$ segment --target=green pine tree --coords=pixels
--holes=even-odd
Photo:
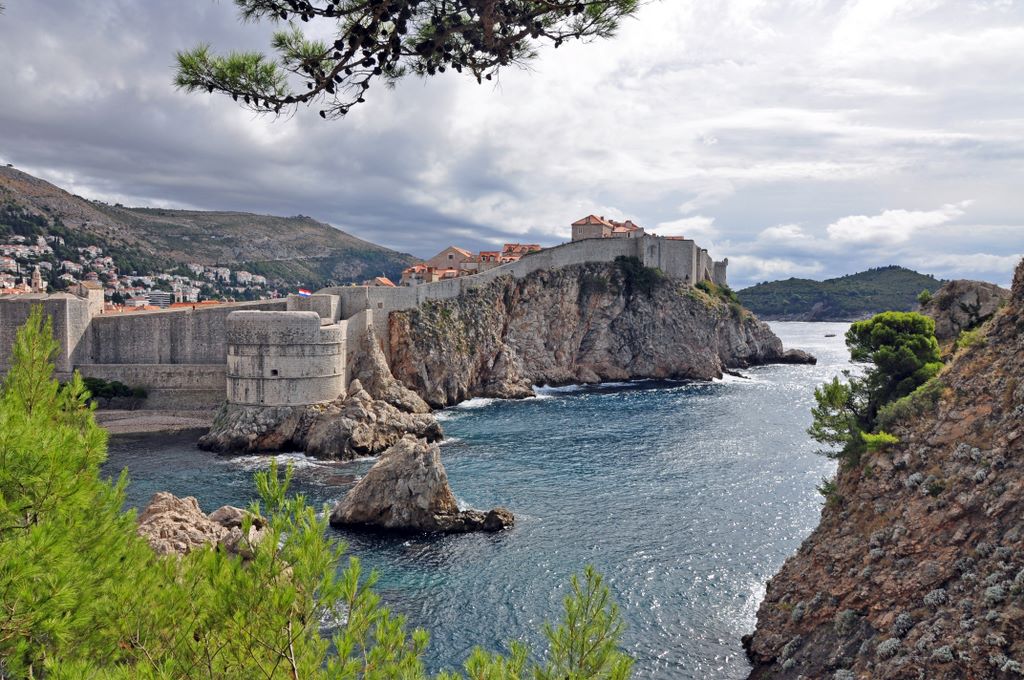
[[[179,557],[158,557],[136,533],[134,513],[123,511],[126,474],[113,483],[102,478],[99,467],[105,457],[106,434],[94,421],[88,392],[78,374],[62,387],[52,376],[57,348],[50,322],[37,307],[17,334],[11,368],[0,389],[0,677],[72,679],[261,678],[272,679],[419,680],[428,677],[421,658],[429,640],[425,630],[407,631],[404,618],[389,611],[372,590],[378,575],[365,573],[355,557],[338,573],[345,547],[327,538],[327,511],[316,512],[301,495],[289,495],[291,468],[282,476],[275,465],[254,478],[262,502],[252,504],[243,532],[246,536],[256,517],[266,517],[262,538],[244,546],[245,558],[210,547]],[[514,642],[508,657],[476,649],[464,665],[466,675],[444,674],[441,678],[618,680],[628,677],[632,661],[618,649],[623,624],[606,585],[593,569],[587,568],[566,599],[564,623],[546,629],[549,647],[542,661],[532,661],[526,647]]]

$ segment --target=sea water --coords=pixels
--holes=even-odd
[[[817,524],[822,500],[815,487],[834,472],[834,463],[816,453],[817,446],[807,435],[814,388],[850,366],[843,342],[844,324],[774,323],[773,328],[788,347],[804,348],[819,357],[817,366],[765,366],[742,371],[747,377],[704,383],[642,381],[589,387],[537,388],[537,398],[515,401],[476,399],[438,413],[447,436],[441,452],[452,487],[463,506],[484,509],[503,504],[516,514],[516,528],[499,534],[389,536],[331,530],[364,564],[380,571],[379,591],[386,604],[432,634],[426,661],[431,671],[458,667],[475,645],[502,651],[512,639],[543,648],[542,624],[559,618],[570,575],[591,563],[606,577],[626,623],[623,646],[636,660],[635,678],[744,678],[749,668],[739,639],[752,630],[766,583]],[[224,504],[244,505],[254,498],[252,472],[269,464],[270,456],[221,457],[194,448],[195,434],[112,437],[107,472],[130,469],[129,504],[141,508],[156,490],[196,496],[207,513]],[[374,462],[325,463],[294,453],[275,457],[295,464],[296,485],[313,503],[333,505]]]

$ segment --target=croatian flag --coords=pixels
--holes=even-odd
[[[298,292],[298,296],[307,297],[312,295],[311,291],[304,289],[299,288]]]

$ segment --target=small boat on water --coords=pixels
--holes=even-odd
[[[828,333],[830,334],[825,334],[824,338],[825,337],[828,338],[836,337],[836,334],[832,333]]]

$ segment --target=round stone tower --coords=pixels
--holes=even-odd
[[[338,325],[321,325],[321,317],[315,312],[235,311],[227,316],[227,401],[233,404],[273,406],[297,406],[330,401],[344,394],[346,385],[345,340],[343,329]]]

